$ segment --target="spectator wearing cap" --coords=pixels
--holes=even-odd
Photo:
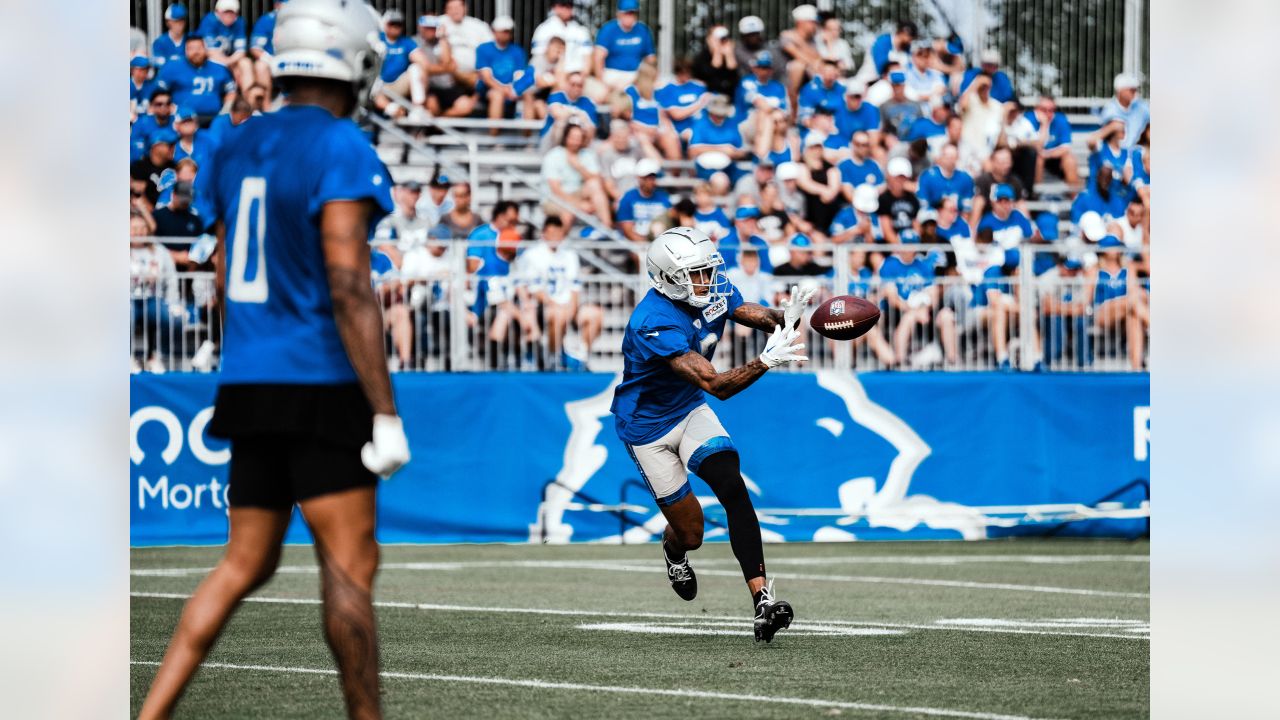
[[[144,156],[130,165],[130,179],[145,181],[145,195],[150,204],[154,206],[159,198],[161,173],[174,167],[173,150],[178,138],[178,133],[171,128],[162,128],[153,132],[148,141],[148,149]]]
[[[820,12],[819,17],[819,31],[815,38],[816,47],[820,56],[825,60],[835,60],[841,75],[851,73],[855,67],[851,45],[843,38],[844,31],[843,24],[837,16],[830,12]]]
[[[814,257],[814,242],[806,235],[802,233],[796,233],[790,240],[787,246],[789,251],[787,262],[775,266],[772,273],[775,277],[826,276],[831,276],[833,272],[832,268],[815,262]]]
[[[248,35],[244,19],[240,15],[240,0],[217,0],[213,10],[203,18],[197,30],[197,34],[204,38],[210,60],[227,68],[233,75],[240,88],[247,88],[254,80],[253,69],[247,53],[247,39]]]
[[[467,15],[465,0],[446,0],[443,13],[438,18],[438,30],[448,42],[454,64],[453,76],[466,92],[470,92],[475,86],[478,79],[476,68],[476,54],[480,45],[493,40],[493,34],[489,25],[478,18]]]
[[[556,142],[563,129],[572,122],[586,128],[589,136],[594,136],[598,122],[598,116],[593,102],[584,95],[585,81],[583,73],[570,73],[566,76],[564,90],[551,93],[547,101],[547,118],[541,131],[541,137],[544,145]]]
[[[453,206],[440,220],[439,224],[447,229],[449,233],[448,237],[455,239],[467,238],[477,228],[484,224],[479,215],[472,210],[472,193],[470,184],[465,182],[457,182],[452,188],[450,195],[453,201]]]
[[[914,222],[921,208],[921,201],[908,187],[913,175],[910,161],[903,157],[895,157],[889,160],[887,170],[886,188],[879,197],[877,211],[883,239],[890,244],[898,244],[900,233],[908,230],[914,230]]]
[[[657,66],[646,63],[640,66],[636,73],[634,83],[626,88],[625,95],[630,105],[630,117],[634,133],[648,156],[662,156],[671,160],[678,160],[681,156],[680,138],[670,120],[661,110],[660,104],[656,97]]]
[[[962,95],[980,78],[986,78],[989,96],[999,103],[1011,102],[1016,97],[1011,82],[1006,73],[1000,69],[1001,57],[999,51],[993,48],[988,48],[980,53],[980,63],[978,67],[968,69],[964,73],[959,90]]]
[[[1016,193],[1012,187],[1006,184],[998,184],[993,187],[991,197],[992,201],[991,208],[979,221],[976,230],[980,233],[986,230],[991,232],[994,242],[1005,251],[1005,269],[1010,270],[1017,267],[1020,259],[1020,249],[1023,244],[1033,240],[1038,234],[1034,226],[1024,213],[1015,208]]]
[[[1101,121],[1105,124],[1115,117],[1124,121],[1125,129],[1122,145],[1127,148],[1135,146],[1150,122],[1150,110],[1147,101],[1138,97],[1140,86],[1138,78],[1132,74],[1122,73],[1115,77],[1113,85],[1114,95],[1103,107],[1101,113]]]
[[[625,192],[636,186],[635,170],[637,162],[646,157],[660,158],[648,155],[635,136],[629,122],[619,117],[610,121],[608,138],[595,144],[596,155],[600,158],[602,181],[611,203],[616,203]]]
[[[552,38],[560,38],[564,46],[564,55],[563,68],[564,72],[589,72],[592,68],[594,46],[590,30],[575,19],[573,0],[553,0],[551,10],[547,18],[534,31],[531,41],[531,58],[536,59],[545,56]]]
[[[516,73],[527,66],[527,58],[523,49],[513,42],[515,24],[513,18],[504,15],[494,19],[492,26],[494,39],[479,46],[476,52],[476,66],[481,84],[477,85],[477,92],[484,95],[488,108],[488,119],[495,120],[514,117],[516,102],[519,96],[514,87]],[[500,128],[495,125],[490,128],[490,134],[497,135]]]
[[[758,42],[759,48],[753,52],[747,52],[742,44],[735,44],[728,28],[722,25],[712,25],[708,30],[702,48],[693,60],[692,75],[705,84],[709,93],[731,95],[735,92],[741,77],[750,66],[755,53],[765,49],[763,41]]]
[[[907,97],[916,101],[934,104],[940,103],[947,92],[947,80],[945,75],[934,66],[934,54],[933,45],[930,40],[921,39],[913,42],[911,48],[911,57],[905,68],[906,92]]]
[[[639,0],[618,0],[616,18],[602,26],[595,37],[593,65],[596,77],[603,83],[603,89],[599,96],[594,98],[598,102],[605,102],[612,94],[622,92],[634,82],[636,72],[642,63],[656,63],[655,47],[652,34],[648,26],[638,20]]]
[[[1003,125],[1003,120],[1006,113],[1004,103],[996,98],[993,93],[993,78],[986,75],[977,75],[966,85],[957,102],[957,110],[962,121],[961,140],[962,151],[969,148],[980,160],[985,161],[994,149]]]
[[[456,77],[457,69],[450,41],[440,33],[441,16],[423,15],[418,18],[418,35],[414,38],[424,59],[427,78],[426,97],[426,108],[431,115],[442,117],[465,117],[470,115],[475,106],[475,96],[469,92],[470,86],[462,86]]]
[[[780,33],[779,43],[786,62],[786,85],[788,94],[794,106],[799,90],[809,75],[818,75],[821,71],[822,57],[818,51],[817,40],[819,21],[818,11],[814,5],[804,4],[797,7],[792,11],[793,27]]]
[[[865,83],[857,79],[851,79],[844,82],[844,97],[834,106],[836,128],[841,138],[852,138],[856,132],[866,132],[872,144],[879,147],[880,141],[881,114],[879,108],[864,99],[866,88]]]
[[[374,105],[388,117],[395,118],[409,112],[412,119],[420,120],[425,109],[426,95],[427,60],[415,40],[406,35],[404,14],[392,8],[383,15],[383,31],[380,37],[384,47],[384,56],[378,78],[373,87]],[[389,93],[408,98],[414,110],[408,112],[400,103],[393,100]]]
[[[857,77],[868,83],[884,76],[891,61],[902,63],[908,62],[911,45],[919,36],[917,25],[913,22],[905,19],[897,21],[893,33],[885,33],[877,36]]]
[[[845,86],[840,81],[840,72],[837,61],[825,58],[821,62],[819,73],[803,86],[798,95],[798,119],[801,124],[806,126],[815,109],[820,106],[834,110],[845,105]]]
[[[184,39],[186,34],[188,19],[187,8],[181,4],[171,4],[165,9],[164,20],[166,31],[158,36],[151,44],[151,59],[158,73],[168,61],[181,60],[184,56]]]
[[[1023,169],[1019,173],[1025,184],[1036,184],[1042,182],[1046,170],[1059,174],[1072,190],[1078,190],[1080,183],[1076,159],[1071,146],[1072,136],[1070,124],[1065,115],[1058,113],[1055,101],[1050,96],[1041,96],[1033,109],[1024,112],[1019,122],[1024,123],[1032,134],[1029,141],[1019,143],[1015,163],[1021,159]]]
[[[701,112],[709,98],[707,86],[701,81],[694,79],[692,72],[693,63],[686,57],[680,57],[673,64],[674,80],[656,90],[655,97],[663,114],[669,119],[676,133],[682,140],[687,141],[696,117]]]
[[[173,101],[179,108],[194,111],[202,125],[206,126],[233,97],[236,90],[236,82],[226,67],[210,60],[203,37],[196,35],[191,35],[186,38],[184,47],[185,55],[183,59],[166,63],[158,76],[158,84],[171,92]]]
[[[735,184],[732,191],[733,195],[737,200],[739,206],[746,204],[758,210],[761,189],[774,181],[776,165],[768,158],[755,162],[751,173],[743,175]]]
[[[965,171],[958,169],[959,151],[955,144],[947,143],[939,152],[936,164],[923,173],[920,178],[917,194],[921,202],[932,208],[939,208],[945,198],[955,198],[961,210],[970,209],[975,189],[975,184],[972,177]]]
[[[892,95],[888,101],[880,105],[881,117],[881,126],[884,130],[886,143],[892,148],[891,139],[900,139],[905,137],[912,124],[923,115],[920,103],[908,97],[906,90],[906,73],[900,70],[892,70],[887,77],[892,90]]]
[[[130,59],[130,99],[131,121],[132,123],[138,116],[147,112],[151,95],[158,86],[155,80],[150,78],[151,62],[147,57],[140,55]]]
[[[720,152],[733,161],[744,159],[748,156],[740,126],[732,117],[734,110],[727,96],[715,95],[708,103],[703,116],[696,121],[691,130],[688,152],[689,159],[695,159],[704,154],[711,152]]]
[[[173,159],[175,163],[190,156],[199,164],[203,164],[208,155],[208,149],[203,141],[195,113],[189,110],[185,110],[180,108],[174,116],[174,129],[178,135],[178,139],[174,146]]]
[[[541,173],[551,194],[561,202],[544,202],[544,211],[549,215],[558,215],[567,227],[572,227],[574,216],[571,207],[593,216],[607,225],[611,218],[610,206],[601,178],[601,170],[598,157],[590,148],[585,128],[579,125],[568,125],[565,130],[560,145],[547,153],[542,162]]]
[[[264,87],[270,96],[273,85],[271,67],[272,56],[274,55],[274,43],[273,38],[278,12],[287,0],[275,0],[272,10],[259,17],[253,24],[248,47],[248,55],[252,64],[255,83]]]
[[[990,200],[995,185],[1002,184],[1010,186],[1015,194],[1015,206],[1025,214],[1027,213],[1026,200],[1030,197],[1027,188],[1013,171],[1013,152],[1007,147],[998,147],[993,152],[990,159],[990,169],[978,175],[975,179],[975,193],[972,209],[968,216],[969,225],[976,226],[990,207]]]
[[[1139,284],[1137,269],[1124,251],[1124,242],[1112,235],[1107,235],[1100,240],[1098,261],[1085,292],[1092,295],[1094,322],[1104,337],[1113,336],[1121,326],[1125,331],[1130,364],[1133,370],[1143,370],[1146,333],[1150,320],[1150,314],[1147,294]]]
[[[879,165],[871,157],[872,146],[870,134],[864,131],[858,131],[852,134],[850,146],[851,154],[837,165],[837,169],[840,174],[843,193],[846,201],[853,203],[855,190],[860,185],[882,186],[885,181],[885,176]]]
[[[876,215],[880,193],[873,185],[860,185],[852,191],[853,199],[851,204],[844,205],[834,217],[828,229],[829,239],[834,243],[875,243],[879,236],[879,224]]]
[[[623,194],[617,205],[616,222],[618,229],[629,239],[638,243],[647,243],[652,233],[652,225],[666,216],[672,206],[668,193],[657,186],[658,177],[661,171],[660,166],[656,161],[646,158],[636,163],[635,170],[637,185]]]

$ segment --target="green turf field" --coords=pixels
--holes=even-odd
[[[1133,718],[1147,716],[1149,704],[1149,545],[1145,542],[1019,540],[990,542],[805,544],[769,545],[765,550],[777,595],[793,603],[798,621],[769,645],[752,642],[749,599],[727,543],[709,544],[691,556],[701,586],[696,600],[684,603],[669,589],[657,546],[388,546],[376,591],[387,716],[406,718],[903,718],[926,717]],[[178,718],[325,718],[342,716],[342,700],[320,629],[316,567],[309,547],[288,547],[279,574],[240,609],[186,695]],[[132,550],[131,703],[136,714],[185,598],[220,554],[219,548],[158,548]]]

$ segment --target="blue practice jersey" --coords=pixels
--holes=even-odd
[[[173,102],[181,109],[193,111],[200,115],[216,115],[222,108],[224,96],[236,90],[235,80],[224,65],[209,61],[197,68],[184,58],[166,64],[158,76],[159,85],[173,93]]]
[[[230,129],[227,138],[197,178],[214,218],[224,222],[226,242],[226,311],[220,383],[334,384],[357,380],[341,340],[334,317],[318,222],[323,205],[331,201],[374,200],[375,209],[370,219],[370,230],[392,209],[392,178],[363,133],[351,120],[336,118],[324,109],[312,106],[289,106]]]
[[[210,11],[202,20],[196,34],[204,38],[207,47],[212,50],[219,50],[228,55],[247,50],[247,35],[244,17],[237,17],[231,26],[225,26],[214,11]]]
[[[674,301],[651,289],[634,310],[626,328],[622,345],[624,360],[623,380],[616,389],[611,409],[619,438],[632,446],[653,442],[667,433],[691,411],[706,401],[703,391],[675,373],[667,360],[691,351],[697,352],[710,360],[720,339],[724,337],[726,322],[743,301],[740,291],[730,285],[729,297],[700,310],[680,302]]]
[[[617,20],[611,20],[599,29],[595,39],[595,46],[606,50],[604,65],[606,69],[626,71],[636,71],[645,57],[655,54],[654,42],[649,28],[643,22],[636,22],[630,31],[623,31]]]

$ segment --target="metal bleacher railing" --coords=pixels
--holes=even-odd
[[[914,319],[889,307],[883,299],[891,283],[863,279],[850,272],[850,254],[871,247],[846,244],[813,248],[832,260],[830,277],[761,277],[746,291],[750,299],[773,304],[791,283],[814,284],[820,289],[813,306],[834,295],[855,293],[881,303],[880,325],[856,343],[828,341],[809,330],[809,362],[787,371],[800,372],[828,369],[881,370],[893,362],[895,349],[900,351],[900,370],[984,371],[1000,368],[997,346],[1007,346],[1013,369],[1082,372],[1130,371],[1133,342],[1146,346],[1146,325],[1129,319],[1132,309],[1098,311],[1102,304],[1093,302],[1094,284],[1087,273],[1068,277],[1052,272],[1038,276],[1033,273],[1034,255],[1045,253],[1079,253],[1081,248],[1064,244],[1025,246],[1017,270],[997,281],[998,304],[983,308],[972,301],[976,287],[963,277],[941,269],[927,315]],[[589,349],[572,323],[561,342],[563,353],[550,347],[546,321],[547,311],[532,296],[530,283],[519,276],[486,281],[466,272],[465,248],[493,243],[446,241],[438,266],[449,269],[424,277],[389,275],[375,283],[384,311],[388,364],[397,371],[561,371],[573,369],[613,372],[621,370],[621,338],[632,307],[650,287],[643,275],[591,273],[580,275],[578,307],[598,307],[602,330]],[[171,272],[131,279],[131,350],[137,369],[153,371],[215,371],[221,335],[211,272]],[[764,334],[733,327],[721,341],[715,364],[722,370],[748,361],[763,349]],[[563,250],[585,257],[610,248],[588,242],[567,242]],[[902,250],[952,252],[947,245],[873,246],[878,253]],[[945,348],[950,326],[955,328],[956,358],[946,358]]]

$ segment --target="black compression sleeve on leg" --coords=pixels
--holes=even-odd
[[[731,547],[741,567],[745,580],[766,576],[760,527],[747,489],[740,473],[739,457],[736,451],[723,451],[711,455],[702,461],[697,470],[697,475],[709,485],[724,508],[727,516]]]

